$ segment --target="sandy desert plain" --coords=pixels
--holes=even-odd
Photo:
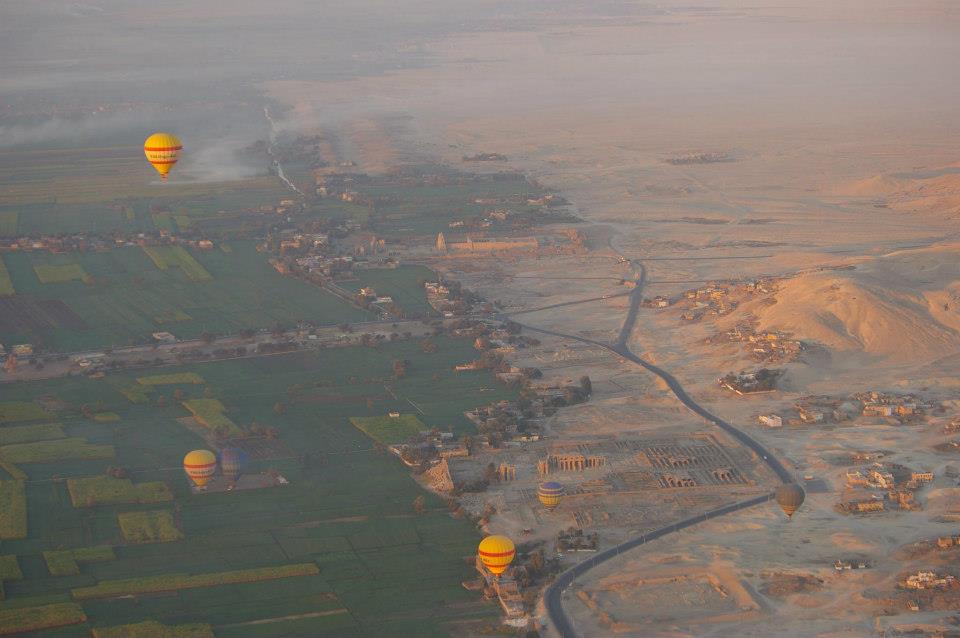
[[[942,3],[927,3],[919,16],[896,2],[866,16],[845,2],[819,16],[787,5],[737,11],[727,3],[713,3],[701,13],[677,7],[643,21],[456,37],[432,50],[442,65],[343,83],[271,83],[270,96],[291,106],[295,122],[320,121],[361,100],[370,106],[357,127],[384,122],[377,145],[355,147],[357,162],[374,167],[389,159],[438,153],[454,164],[463,155],[494,151],[573,203],[590,250],[571,256],[449,259],[436,267],[493,300],[523,324],[607,343],[615,342],[630,303],[622,280],[633,280],[638,263],[647,269],[644,296],[682,300],[666,308],[643,307],[627,343],[633,352],[671,372],[700,404],[740,427],[778,456],[808,489],[807,502],[790,523],[772,503],[740,511],[643,546],[576,579],[562,597],[577,633],[586,636],[770,636],[944,635],[958,630],[949,604],[941,607],[897,589],[898,578],[921,569],[957,573],[955,551],[918,553],[902,549],[914,542],[957,534],[960,512],[954,453],[934,448],[952,439],[945,429],[956,416],[960,344],[960,165],[956,151],[957,129],[945,110],[957,97],[940,76],[924,96],[908,89],[937,75],[929,66],[909,78],[898,46],[876,48],[877,64],[896,66],[884,83],[865,77],[850,91],[853,70],[839,53],[842,32],[859,48],[860,29],[908,39],[925,32],[947,49],[957,49],[940,38],[957,26],[957,15]],[[680,404],[662,381],[603,347],[539,334],[543,345],[512,359],[516,365],[541,367],[548,379],[592,378],[595,393],[588,404],[562,410],[548,425],[550,437],[537,452],[502,454],[517,467],[517,480],[487,493],[499,510],[488,530],[552,540],[557,531],[576,524],[600,533],[601,549],[696,512],[773,489],[776,478],[754,457]],[[711,436],[743,475],[742,484],[663,489],[609,489],[612,475],[643,469],[634,457],[609,451],[671,440],[681,446],[705,434]],[[838,512],[835,504],[867,493],[847,488],[846,472],[869,469],[877,457],[851,455],[883,450],[882,461],[933,473],[933,482],[917,491],[917,510],[850,515]],[[742,397],[718,387],[718,376],[760,367],[743,343],[707,343],[708,338],[739,325],[791,335],[805,345],[795,360],[769,366],[783,369],[777,391]],[[924,416],[906,421],[858,416],[839,423],[787,423],[796,403],[809,396],[847,397],[869,391],[917,397],[926,407]],[[537,455],[577,448],[608,451],[609,467],[550,474],[571,492],[552,514],[532,507]],[[769,293],[742,294],[722,312],[684,321],[683,292],[718,282],[741,282],[769,279]],[[745,40],[710,57],[712,73],[688,84],[694,67],[681,43],[715,37],[712,27]],[[769,46],[764,54],[787,69],[780,85],[757,90],[746,70],[732,76],[751,45]],[[778,34],[793,38],[819,30],[815,51],[793,66],[791,46],[775,44]],[[756,417],[773,413],[784,415],[783,428],[764,428]],[[836,560],[865,560],[869,569],[837,571]],[[664,60],[675,75],[644,82]],[[803,75],[811,60],[822,77]],[[609,83],[618,68],[630,81]],[[492,115],[491,102],[513,95]],[[401,110],[429,115],[388,118]]]

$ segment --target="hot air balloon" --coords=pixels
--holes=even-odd
[[[220,461],[221,469],[224,476],[232,481],[236,481],[245,468],[247,458],[245,452],[238,448],[227,448],[221,451]]]
[[[486,537],[482,540],[478,548],[478,554],[484,566],[493,574],[497,576],[504,572],[513,560],[515,555],[515,547],[513,542],[507,537],[500,535],[494,535]]]
[[[167,180],[167,175],[177,161],[182,145],[179,139],[170,133],[158,132],[149,136],[144,143],[144,152],[146,157],[160,175],[163,180]]]
[[[183,465],[187,475],[196,486],[202,488],[209,480],[216,470],[217,460],[213,452],[206,450],[195,450],[190,452],[185,456]]]
[[[559,504],[563,497],[564,489],[560,483],[553,481],[550,481],[539,484],[537,495],[539,500],[548,510],[552,510]]]
[[[788,517],[792,517],[795,511],[801,506],[805,499],[805,492],[800,486],[794,483],[790,483],[779,486],[776,490],[775,497],[777,502]]]

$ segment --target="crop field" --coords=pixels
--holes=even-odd
[[[5,401],[0,403],[0,424],[14,422],[48,419],[49,414],[41,408],[38,404],[28,401]]]
[[[72,550],[52,550],[43,552],[43,556],[50,574],[54,576],[80,575],[80,563],[87,563],[107,561],[117,559],[111,546],[100,546],[98,547],[80,548]]]
[[[211,430],[218,432],[222,432],[227,436],[242,436],[245,431],[224,414],[225,408],[219,400],[207,398],[185,400],[182,405],[190,411],[198,423]]]
[[[268,175],[221,183],[191,182],[175,173],[169,184],[162,184],[153,169],[145,162],[141,146],[119,147],[0,152],[0,235],[90,232],[138,232],[158,229],[175,230],[173,218],[192,221],[220,217],[220,211],[242,210],[275,203],[289,193],[276,177]]]
[[[79,437],[70,437],[62,439],[48,440],[0,446],[0,457],[13,464],[36,463],[47,463],[71,459],[108,459],[114,457],[114,448],[110,445],[89,443],[86,439]]]
[[[5,445],[66,438],[66,435],[61,424],[57,423],[46,423],[33,425],[11,426],[0,429],[0,446]]]
[[[388,415],[371,417],[351,417],[350,422],[374,440],[385,445],[399,444],[427,429],[425,425],[413,414],[404,414],[397,417],[392,417]]]
[[[91,507],[107,504],[136,503],[144,504],[171,501],[173,497],[166,483],[155,481],[134,484],[130,479],[113,478],[105,475],[97,477],[82,477],[68,479],[67,483],[70,500],[74,507]]]
[[[166,270],[171,267],[177,267],[192,281],[208,281],[213,277],[181,246],[148,246],[143,249],[160,270]]]
[[[137,383],[149,386],[183,384],[189,384],[198,385],[204,383],[204,379],[199,375],[194,372],[184,372],[172,374],[156,374],[137,378]]]
[[[323,325],[367,319],[370,315],[346,303],[326,291],[277,273],[251,242],[233,242],[231,252],[181,250],[210,277],[204,279],[196,268],[180,258],[178,267],[159,268],[140,247],[124,247],[105,252],[74,253],[68,256],[92,278],[90,284],[76,281],[43,284],[37,276],[36,266],[56,264],[66,256],[43,253],[6,254],[5,258],[17,295],[0,298],[0,344],[35,343],[56,350],[69,351],[148,343],[152,332],[168,330],[180,338],[196,338],[206,331],[221,334],[271,327],[278,322],[288,325],[299,320],[310,320]]]
[[[124,541],[130,543],[149,543],[177,541],[183,539],[183,534],[176,527],[172,512],[165,510],[149,511],[126,512],[118,514],[118,521]]]
[[[377,417],[396,411],[415,416],[424,426],[464,433],[473,430],[463,411],[514,395],[485,371],[450,375],[453,365],[476,357],[470,340],[437,337],[438,351],[425,354],[416,340],[387,343],[375,348],[351,347],[197,364],[162,370],[163,375],[197,374],[204,382],[145,386],[136,381],[162,372],[115,373],[101,379],[73,377],[9,385],[5,399],[32,404],[42,397],[55,397],[67,407],[44,414],[44,422],[59,422],[67,437],[115,447],[115,458],[108,460],[75,459],[23,465],[27,481],[1,483],[0,498],[16,485],[26,502],[24,533],[3,539],[2,554],[17,556],[25,578],[6,582],[0,613],[42,608],[49,604],[71,605],[73,624],[36,634],[37,638],[76,638],[103,635],[106,629],[149,622],[171,628],[190,623],[209,624],[217,638],[301,635],[325,638],[380,636],[417,637],[445,636],[471,622],[497,624],[497,608],[459,585],[473,573],[465,557],[472,555],[481,535],[469,521],[451,518],[443,501],[421,490],[394,456],[377,451],[369,437],[349,423],[351,417]],[[183,392],[183,400],[216,399],[236,423],[257,423],[276,430],[280,442],[296,456],[251,457],[247,473],[276,471],[290,483],[270,488],[193,493],[181,467],[184,454],[207,443],[177,420],[191,414],[178,400],[158,405],[155,396],[170,396],[174,388]],[[79,573],[51,576],[43,552],[97,548],[112,547],[114,560],[76,562]],[[83,403],[101,405],[122,419],[98,424],[78,415],[74,407]],[[151,400],[134,404],[120,390],[134,387],[151,390]],[[409,361],[406,376],[395,381],[391,364],[399,358]],[[148,543],[129,525],[139,519],[149,522]],[[106,465],[125,467],[129,479],[106,476]],[[181,636],[130,628],[129,636]],[[11,613],[0,621],[0,628],[24,626]],[[422,495],[428,511],[416,515],[412,502]],[[182,538],[158,542],[174,529]],[[0,431],[31,424],[18,422],[0,426]]]
[[[431,315],[436,313],[427,302],[424,286],[424,282],[437,280],[437,275],[431,269],[421,266],[401,266],[394,269],[374,269],[357,271],[355,278],[339,283],[343,288],[355,293],[365,287],[372,287],[379,296],[390,296],[406,315]]]
[[[12,210],[6,210],[0,213],[0,236],[15,236],[17,232],[19,217],[19,212]]]
[[[450,231],[449,223],[483,216],[486,211],[497,208],[511,208],[515,210],[524,205],[527,197],[539,197],[543,191],[532,184],[521,174],[503,174],[496,177],[475,175],[464,173],[452,173],[448,183],[432,185],[412,185],[385,179],[357,188],[361,193],[373,198],[388,196],[390,204],[379,204],[370,221],[378,233],[433,234]]]
[[[196,623],[169,626],[153,621],[143,621],[145,622],[109,627],[93,628],[92,633],[93,638],[215,638],[212,628],[208,624]]]
[[[25,538],[27,534],[27,518],[26,501],[24,481],[0,481],[0,541]]]
[[[11,280],[4,261],[2,255],[0,255],[0,296],[6,296],[15,294],[15,289]]]
[[[40,282],[45,284],[54,283],[62,283],[76,281],[90,284],[92,280],[82,267],[75,263],[67,263],[65,264],[43,264],[34,266],[35,273]]]

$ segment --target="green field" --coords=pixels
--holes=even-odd
[[[189,575],[176,573],[150,577],[118,580],[105,580],[94,586],[73,589],[71,593],[76,600],[113,597],[235,584],[256,582],[303,576],[313,576],[319,574],[319,568],[313,563],[295,564]]]
[[[52,234],[96,231],[101,233],[150,231],[155,229],[178,230],[169,225],[171,218],[184,218],[190,224],[209,219],[222,223],[220,211],[240,210],[275,203],[289,193],[277,177],[266,175],[224,183],[177,182],[178,174],[174,173],[169,184],[161,184],[153,170],[145,160],[140,146],[0,152],[0,235],[27,234]]]
[[[437,275],[431,269],[421,266],[402,266],[392,269],[358,270],[353,278],[339,283],[341,287],[355,293],[365,287],[372,287],[379,296],[390,296],[406,316],[426,316],[437,314],[428,303],[423,283],[427,281],[436,281]]]
[[[227,436],[241,436],[245,431],[224,414],[226,408],[218,399],[200,398],[183,401],[183,405],[194,417],[198,423],[211,430]]]
[[[0,608],[0,635],[7,635],[82,623],[87,619],[82,609],[79,605],[72,603],[57,603],[35,607],[17,607],[6,609]]]
[[[178,267],[192,281],[207,281],[213,279],[209,272],[181,246],[151,246],[143,249],[160,270],[166,270],[171,267]]]
[[[106,504],[147,503],[154,503],[170,501],[173,497],[167,485],[161,482],[154,482],[134,483],[128,479],[122,479],[105,476],[98,477],[72,478],[67,481],[70,500],[74,507],[92,507]]]
[[[72,459],[108,459],[114,457],[114,449],[111,445],[89,443],[86,439],[77,437],[68,438],[0,446],[0,458],[15,464],[32,463],[46,463]]]
[[[118,514],[118,521],[124,541],[128,543],[149,543],[178,541],[184,537],[181,531],[176,527],[172,513],[166,510],[152,511],[126,512]]]
[[[2,255],[0,255],[0,296],[6,296],[15,294],[15,289],[12,280],[11,280]]]
[[[253,243],[237,241],[229,253],[217,250],[192,252],[177,246],[211,278],[200,277],[193,266],[159,269],[140,247],[123,247],[104,252],[92,252],[57,255],[46,253],[8,253],[3,256],[17,295],[0,300],[0,344],[35,343],[56,350],[69,351],[152,343],[151,333],[164,329],[183,339],[198,338],[205,332],[234,334],[245,329],[271,328],[278,323],[289,327],[302,319],[328,325],[367,319],[371,316],[317,287],[279,274],[269,265],[266,255],[257,252]],[[67,256],[93,279],[88,285],[75,282],[42,283],[37,276],[37,267],[59,264]]]
[[[19,214],[16,210],[5,210],[0,213],[0,236],[14,236],[17,234]]]
[[[183,625],[166,626],[154,621],[143,621],[145,622],[109,627],[93,628],[92,633],[93,638],[215,638],[212,628],[208,624],[195,623]]]
[[[88,620],[38,638],[88,638],[92,629],[154,621],[170,627],[193,622],[211,624],[217,638],[264,637],[278,635],[358,638],[367,636],[432,637],[459,633],[465,621],[497,623],[498,609],[459,585],[473,573],[464,557],[472,554],[481,535],[468,520],[452,518],[441,500],[421,490],[397,458],[377,451],[368,436],[350,424],[350,417],[379,417],[392,411],[416,415],[424,428],[473,432],[464,410],[513,396],[486,371],[448,374],[453,365],[476,356],[469,339],[435,338],[439,351],[425,354],[416,340],[387,343],[377,348],[352,347],[204,363],[153,371],[111,374],[101,380],[80,377],[12,384],[5,388],[9,400],[33,403],[41,397],[55,397],[67,404],[99,405],[122,416],[120,421],[98,424],[63,410],[55,416],[68,436],[115,447],[113,460],[76,460],[24,465],[29,537],[2,541],[2,554],[17,556],[25,578],[5,583],[7,600],[0,602],[0,610],[75,600]],[[132,387],[183,391],[185,400],[216,399],[236,423],[257,423],[277,430],[282,448],[264,458],[251,454],[248,474],[275,470],[289,481],[288,486],[194,494],[181,468],[184,453],[208,444],[176,420],[189,413],[176,401],[131,403],[120,390]],[[152,519],[157,509],[173,514],[172,527],[183,535],[179,540],[145,543],[123,531],[129,513]],[[78,564],[79,574],[50,576],[43,552],[111,546],[116,559]],[[199,374],[204,385],[142,386],[136,379],[161,374]],[[256,581],[290,564],[316,565],[319,573]],[[132,480],[104,476],[107,464],[129,468]],[[407,375],[394,381],[392,365],[398,358],[409,361]],[[427,513],[415,515],[412,502],[419,496],[426,498]],[[163,596],[134,593],[173,587]]]
[[[81,266],[75,263],[69,263],[67,264],[40,264],[34,266],[34,270],[40,282],[44,284],[57,283],[62,283],[76,281],[87,283],[91,282],[91,278],[84,270]]]
[[[0,446],[11,444],[26,443],[38,441],[51,440],[65,438],[66,435],[61,424],[57,423],[46,423],[42,424],[17,426],[9,426],[0,428]]]
[[[50,415],[37,404],[33,402],[25,401],[5,401],[0,403],[0,424],[12,422],[47,419]]]
[[[25,538],[27,534],[27,516],[25,486],[23,481],[0,481],[0,541]]]
[[[428,428],[413,414],[403,414],[398,417],[391,417],[387,415],[370,417],[351,417],[350,422],[374,440],[385,445],[400,444]]]
[[[198,385],[204,383],[204,378],[193,372],[183,372],[185,373],[165,374],[159,374],[142,377],[137,377],[137,383],[148,386],[163,385],[186,384]]]
[[[80,574],[80,568],[79,563],[88,563],[108,561],[117,559],[111,546],[99,546],[69,550],[51,550],[43,552],[43,556],[50,574],[54,576],[67,576]]]

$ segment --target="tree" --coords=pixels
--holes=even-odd
[[[580,385],[584,395],[589,398],[592,394],[592,382],[589,376],[585,375],[580,378]]]
[[[173,398],[178,402],[183,400],[184,396],[183,390],[178,388],[174,390],[173,394]]]
[[[403,378],[406,375],[408,362],[405,360],[393,360],[393,374],[394,378],[398,380]]]
[[[422,495],[418,495],[414,500],[412,504],[414,512],[419,515],[426,513],[427,509],[424,497]]]
[[[498,470],[495,464],[491,462],[486,467],[484,471],[484,479],[490,483],[495,482],[499,480],[499,475]]]
[[[209,344],[216,340],[216,336],[212,333],[207,331],[201,332],[200,338],[205,344]]]

